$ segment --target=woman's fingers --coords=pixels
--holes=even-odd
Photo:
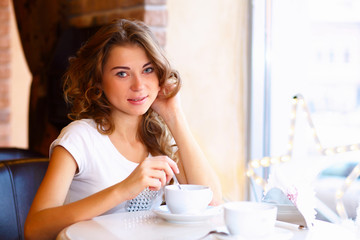
[[[157,180],[157,182],[160,182],[161,186],[162,186],[166,185],[167,181],[167,177],[165,172],[162,170],[153,170],[151,176],[149,176],[153,179]]]
[[[153,176],[151,177],[150,178],[148,182],[148,186],[150,190],[156,190],[154,191],[160,190],[160,188],[166,185],[166,177],[164,171],[157,170]]]
[[[176,164],[173,160],[166,156],[158,156],[154,157],[150,157],[148,158],[142,163],[146,169],[153,170],[152,172],[151,170],[151,176],[152,178],[156,178],[161,182],[162,186],[163,186],[170,181],[174,174],[175,173],[179,173],[179,169]]]
[[[171,159],[165,156],[159,156],[155,157],[151,157],[146,159],[147,163],[150,164],[153,169],[161,170],[165,172],[166,178],[166,182],[171,181],[169,180],[173,177],[174,173],[178,174],[179,173],[179,169],[176,163]]]
[[[157,156],[155,157],[150,157],[145,160],[147,160],[151,161],[155,163],[161,164],[165,164],[163,165],[159,165],[159,167],[167,168],[167,166],[169,166],[171,170],[171,172],[173,172],[177,174],[179,173],[179,169],[177,165],[173,160],[166,156]]]
[[[130,195],[135,195],[139,191],[141,191],[148,186],[150,190],[158,190],[169,182],[175,173],[179,173],[179,169],[174,161],[169,158],[165,156],[157,156],[155,157],[146,158],[129,176],[125,181],[124,184],[129,187],[132,186],[133,193]]]

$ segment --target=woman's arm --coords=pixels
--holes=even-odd
[[[77,168],[77,164],[70,153],[62,147],[58,146],[54,150],[50,160],[48,169],[35,197],[27,218],[25,224],[25,235],[26,239],[54,239],[58,233],[67,226],[79,221],[89,219],[104,212],[123,200],[119,197],[115,188],[110,188],[83,200],[66,205],[63,204],[74,175]],[[103,198],[104,194],[111,197]]]
[[[164,120],[169,128],[175,140],[179,150],[178,152],[180,159],[179,167],[181,171],[177,176],[180,183],[186,183],[206,185],[210,187],[214,194],[212,204],[216,205],[222,202],[221,186],[218,177],[210,165],[193,136],[190,130],[184,114],[181,108],[179,94],[175,95],[177,96],[167,99],[162,99],[161,96],[156,100],[152,107]]]
[[[90,219],[103,213],[114,207],[120,203],[135,197],[144,189],[148,186],[155,190],[157,190],[172,178],[172,171],[179,172],[176,165],[172,160],[162,156],[153,158],[150,160],[146,159],[123,181],[81,200],[65,205],[63,205],[69,188],[77,168],[77,164],[70,153],[62,147],[56,146],[52,154],[47,172],[37,192],[25,223],[25,239],[55,239],[58,233],[64,228],[74,223],[84,220]]]

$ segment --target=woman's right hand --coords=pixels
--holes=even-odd
[[[120,183],[123,186],[127,193],[129,193],[128,200],[135,198],[139,194],[147,187],[151,190],[157,191],[158,190],[169,182],[175,173],[177,174],[179,173],[179,169],[177,165],[173,160],[166,156],[157,156],[153,157],[149,157],[139,164],[135,169],[125,180]]]

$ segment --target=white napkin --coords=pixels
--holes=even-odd
[[[313,177],[308,175],[299,168],[293,168],[289,165],[285,164],[281,166],[274,166],[268,180],[268,183],[265,188],[263,201],[273,203],[278,205],[278,217],[282,218],[289,222],[301,225],[310,228],[314,223],[316,212],[315,207],[316,201],[315,196],[315,192],[312,185]]]
[[[344,227],[349,230],[353,232],[357,237],[357,239],[360,239],[360,202],[359,200],[358,206],[356,212],[357,216],[356,216],[355,220],[349,219],[344,220],[341,222],[341,226]]]

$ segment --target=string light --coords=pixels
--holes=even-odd
[[[359,150],[359,145],[358,144],[354,144],[350,146],[350,149],[353,151],[355,151]]]
[[[288,155],[284,155],[286,156],[282,156],[281,159],[282,162],[286,162],[290,161],[290,156]]]
[[[279,164],[281,160],[281,158],[279,157],[272,157],[270,161],[272,163],[270,164],[276,165],[274,164]]]
[[[322,152],[323,149],[320,143],[319,143],[317,144],[316,145],[316,149],[320,152]]]
[[[324,148],[321,144],[314,125],[312,121],[311,116],[304,99],[300,94],[293,97],[292,108],[290,116],[290,120],[291,122],[289,132],[288,145],[288,151],[286,155],[275,157],[266,156],[261,159],[249,160],[248,167],[247,176],[255,181],[259,185],[264,189],[267,183],[265,179],[256,174],[254,170],[258,168],[265,167],[269,167],[269,166],[287,162],[291,160],[292,153],[293,149],[293,142],[295,130],[295,125],[297,113],[299,103],[304,112],[306,118],[310,127],[316,146],[316,148],[322,155],[329,156],[346,152],[356,151],[360,150],[360,144],[354,144],[343,146]],[[341,188],[337,191],[335,195],[336,203],[336,210],[342,219],[347,219],[347,215],[342,199],[345,193],[350,186],[360,175],[360,162],[351,172],[347,177],[344,183]]]
[[[251,169],[249,169],[246,173],[248,177],[252,177],[254,175],[254,171]]]

